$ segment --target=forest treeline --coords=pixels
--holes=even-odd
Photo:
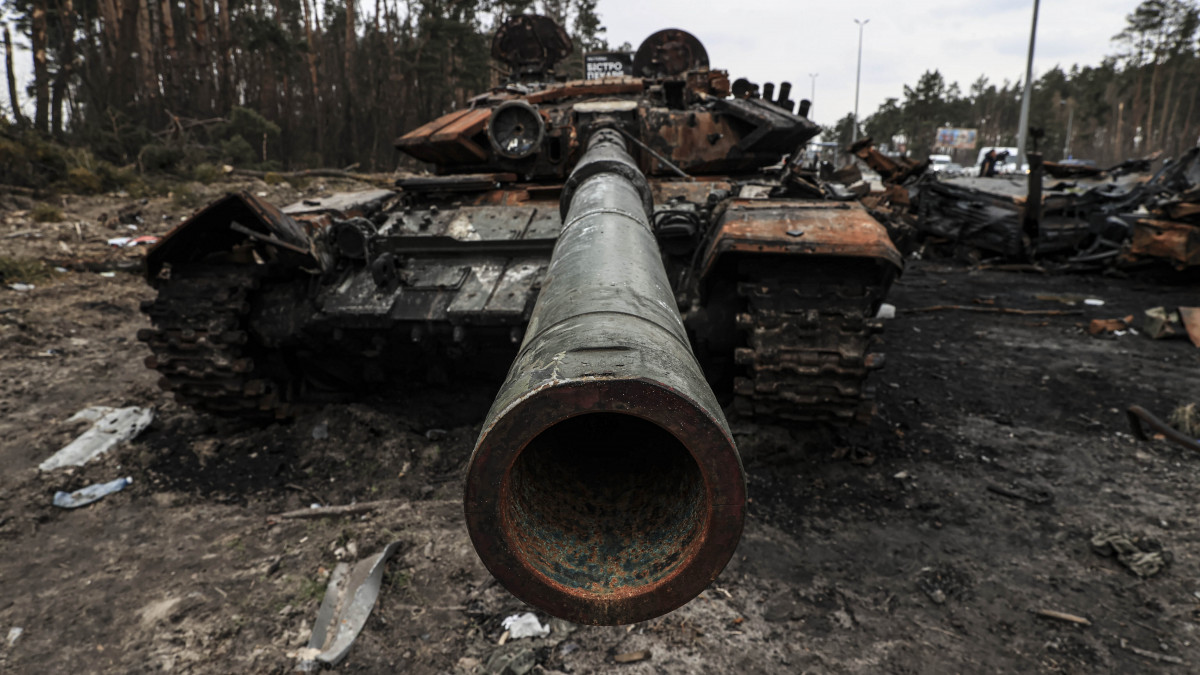
[[[0,183],[41,186],[58,182],[83,190],[111,189],[132,174],[210,174],[220,164],[268,170],[358,165],[362,171],[391,171],[399,160],[391,144],[397,136],[465,102],[469,96],[499,82],[503,74],[490,58],[490,35],[500,20],[513,13],[536,11],[558,18],[574,39],[576,52],[560,70],[577,76],[582,70],[582,52],[606,47],[594,0],[64,0],[4,0],[7,98],[0,124]],[[1046,131],[1038,145],[1051,160],[1069,154],[1106,163],[1160,151],[1172,156],[1196,144],[1200,129],[1196,107],[1200,92],[1200,14],[1196,0],[1144,0],[1128,15],[1125,28],[1113,38],[1113,54],[1099,64],[1050,69],[1033,84],[1031,125]],[[862,121],[861,131],[885,145],[904,138],[910,156],[923,157],[935,150],[935,132],[939,126],[978,128],[980,145],[1015,145],[1022,87],[1020,82],[996,84],[981,76],[965,91],[932,69]],[[33,47],[34,71],[28,86],[20,91],[12,66],[14,39]],[[826,136],[848,145],[853,117],[847,114]]]
[[[1161,151],[1166,156],[1176,156],[1200,143],[1200,120],[1197,116],[1200,99],[1200,10],[1195,0],[1143,0],[1126,18],[1126,26],[1111,39],[1114,52],[1098,65],[1052,68],[1033,81],[1029,127],[1042,130],[1045,135],[1036,143],[1047,159],[1058,160],[1070,155],[1107,165]],[[937,69],[926,72],[914,86],[904,86],[902,97],[889,98],[874,113],[862,119],[860,131],[881,144],[897,145],[892,139],[904,139],[910,156],[921,158],[941,149],[935,145],[937,127],[977,128],[979,146],[1016,146],[1023,84],[1006,81],[998,85],[981,76],[964,93],[957,83],[948,83]],[[826,131],[826,138],[848,145],[854,116],[848,115]],[[974,161],[975,151],[959,153],[959,159]],[[1053,33],[1042,30],[1040,41],[1054,40]],[[1032,138],[1026,150],[1034,150]]]
[[[495,26],[510,14],[534,11],[557,18],[573,37],[576,52],[559,71],[582,73],[582,52],[605,46],[594,0],[161,0],[4,0],[9,104],[0,143],[0,182],[23,184],[61,178],[72,170],[106,184],[117,167],[134,167],[139,172],[184,171],[223,163],[268,170],[355,165],[366,171],[392,170],[398,161],[391,142],[402,133],[465,102],[500,79],[490,56],[490,38]],[[9,22],[32,48],[34,73],[27,91],[19,91],[12,69],[13,39]],[[53,140],[76,148],[64,159],[51,150]],[[30,106],[36,112],[29,120],[20,111]],[[32,106],[12,105],[32,98]]]

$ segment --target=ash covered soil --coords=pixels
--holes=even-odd
[[[465,465],[497,383],[423,388],[401,396],[312,409],[291,423],[260,426],[219,419],[179,407],[158,389],[135,332],[148,325],[137,306],[153,295],[133,267],[143,250],[110,249],[104,239],[121,235],[98,216],[129,201],[95,198],[68,202],[63,224],[31,225],[21,204],[8,204],[0,230],[0,257],[38,259],[67,268],[24,292],[0,288],[0,637],[0,672],[291,672],[310,632],[330,570],[340,561],[369,557],[393,541],[403,542],[386,567],[381,596],[341,671],[435,673],[559,672],[581,673],[1000,673],[1193,672],[1200,667],[1200,458],[1162,441],[1134,441],[1123,411],[1135,402],[1163,417],[1178,404],[1200,398],[1200,352],[1187,342],[1087,334],[1088,320],[1138,315],[1151,306],[1196,305],[1196,288],[1151,278],[1037,275],[975,269],[952,262],[912,262],[888,299],[901,311],[884,329],[887,367],[876,375],[880,413],[871,426],[835,435],[731,420],[747,469],[750,499],[745,533],[734,559],[709,590],[672,614],[631,626],[590,628],[552,620],[549,637],[501,642],[503,618],[529,609],[493,582],[469,544],[459,502]],[[67,418],[89,405],[155,407],[155,420],[138,438],[83,468],[38,473],[37,464],[84,430]],[[1091,546],[1094,534],[1125,533],[1167,562],[1161,572],[1144,579]],[[53,493],[129,475],[132,487],[74,512],[50,506]],[[290,509],[392,499],[376,513],[318,520],[283,520],[274,516]],[[183,213],[164,199],[145,203],[141,233],[163,231]],[[1070,311],[1047,316],[918,309],[938,304]],[[260,183],[248,186],[283,204],[301,193]],[[1037,609],[1085,617],[1090,625],[1038,616]],[[647,659],[619,664],[614,657],[644,650]],[[42,237],[8,234],[36,228]]]

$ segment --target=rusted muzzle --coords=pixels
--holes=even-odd
[[[515,596],[556,616],[579,623],[613,625],[647,620],[681,606],[705,589],[729,561],[742,531],[745,494],[743,467],[722,412],[693,355],[650,227],[651,192],[616,131],[598,130],[563,190],[564,225],[519,354],[489,413],[470,462],[465,493],[466,518],[471,539],[486,567]]]

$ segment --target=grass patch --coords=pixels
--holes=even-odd
[[[325,592],[326,585],[314,579],[308,578],[302,578],[295,597],[299,602],[295,604],[301,604],[309,602],[313,600],[318,600],[322,598]]]
[[[63,220],[63,215],[61,209],[44,202],[40,202],[32,208],[31,215],[32,219],[36,222],[59,222]]]
[[[7,283],[35,283],[52,278],[56,272],[42,260],[27,258],[23,259],[0,257],[0,278]]]

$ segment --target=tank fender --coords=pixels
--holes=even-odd
[[[312,239],[301,224],[270,204],[245,191],[229,194],[205,207],[172,230],[148,251],[146,261],[146,278],[153,283],[167,264],[174,266],[198,262],[213,253],[229,251],[250,239],[255,239],[276,249],[282,259],[289,260],[300,266],[319,267],[318,257],[314,255]]]
[[[900,271],[904,260],[884,228],[860,204],[843,202],[765,199],[734,199],[724,212],[715,231],[711,236],[700,267],[702,280],[714,271],[720,258],[728,254],[774,254],[815,255],[874,259]]]

